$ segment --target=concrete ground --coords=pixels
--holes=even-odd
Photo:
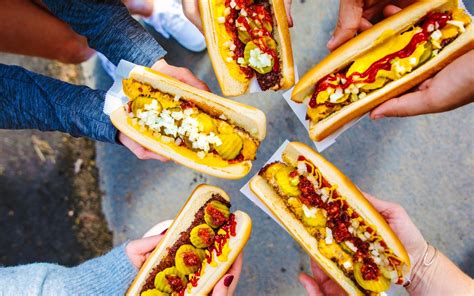
[[[386,119],[374,122],[366,118],[340,137],[335,145],[322,153],[343,171],[362,189],[379,197],[402,204],[423,233],[428,241],[454,260],[469,276],[474,276],[474,237],[472,233],[473,216],[474,168],[474,136],[472,132],[474,105],[443,114],[401,119]],[[220,180],[190,170],[172,163],[162,163],[155,161],[140,161],[122,147],[97,143],[97,153],[101,187],[104,191],[103,208],[114,237],[115,244],[140,236],[149,228],[159,221],[173,218],[195,186],[201,183],[207,183],[223,187],[232,197],[234,209],[241,209],[250,214],[254,223],[252,237],[245,251],[245,265],[236,295],[305,295],[296,278],[299,272],[308,270],[308,257],[297,244],[268,217],[238,191],[248,178],[237,181]],[[292,35],[295,60],[301,74],[328,54],[325,45],[335,24],[338,6],[328,1],[306,1],[294,1],[293,13],[295,24]],[[282,98],[281,93],[263,93],[240,97],[235,100],[258,107],[266,113],[268,121],[268,136],[262,144],[250,176],[256,173],[277,147],[286,139],[309,143],[307,133]],[[167,59],[170,64],[188,67],[209,84],[212,90],[220,93],[207,53],[191,54],[171,41],[157,38],[169,52]],[[111,81],[100,74],[91,82],[100,88],[107,88]]]
[[[28,130],[0,130],[0,266],[11,266],[36,262],[48,262],[71,266],[102,254],[112,247],[112,237],[101,210],[101,197],[97,180],[97,169],[95,165],[95,147],[92,141],[84,138],[75,138],[59,132],[44,132]],[[81,67],[36,58],[0,53],[0,63],[19,65],[35,72],[76,84],[84,83]]]

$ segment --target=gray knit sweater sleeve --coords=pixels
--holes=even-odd
[[[41,295],[124,295],[136,274],[137,270],[130,262],[125,252],[125,244],[114,249],[105,255],[88,261],[78,266],[69,268],[53,264],[39,263],[25,265],[14,267],[0,268],[0,295],[26,295],[30,296]]]

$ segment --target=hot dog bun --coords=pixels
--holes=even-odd
[[[407,273],[410,265],[410,260],[408,254],[398,238],[384,219],[368,201],[354,184],[340,171],[332,164],[325,159],[319,154],[305,144],[297,142],[290,142],[282,153],[282,159],[287,163],[295,166],[299,155],[302,155],[317,167],[329,183],[337,185],[337,189],[341,196],[344,196],[349,205],[354,208],[361,217],[370,224],[376,226],[377,230],[388,246],[406,266]],[[283,200],[268,182],[261,175],[257,175],[251,179],[249,186],[252,191],[266,206],[291,235],[305,250],[312,259],[333,279],[350,295],[362,295],[362,293],[352,281],[346,277],[334,262],[322,255],[318,247],[318,241],[306,229],[303,225],[286,206]]]
[[[226,200],[230,202],[230,198],[225,191],[217,187],[203,184],[196,187],[179,213],[161,241],[159,243],[142,266],[136,277],[128,290],[126,296],[139,295],[152,269],[159,264],[162,259],[167,253],[167,248],[171,247],[179,238],[181,232],[186,231],[195,218],[196,213],[214,194],[218,194]],[[230,249],[226,262],[218,262],[217,266],[207,265],[196,286],[192,288],[190,294],[188,290],[184,295],[206,295],[212,290],[215,285],[227,271],[241,252],[249,238],[252,226],[250,217],[246,213],[239,211],[234,212],[236,224],[236,235],[230,237],[228,241]]]
[[[372,48],[383,43],[392,36],[406,30],[415,24],[430,12],[435,11],[451,10],[458,7],[457,1],[441,0],[419,1],[405,8],[398,13],[380,22],[344,44],[335,50],[308,72],[304,76],[297,84],[292,93],[292,100],[301,103],[313,93],[315,85],[322,78],[338,69],[342,69]],[[474,48],[474,29],[471,23],[462,34],[444,48],[438,55],[401,78],[391,82],[381,88],[370,93],[364,98],[345,107],[317,123],[310,122],[310,138],[314,140],[319,141],[323,139],[352,120],[371,110],[378,105],[409,90],[435,74],[451,62],[468,51]],[[382,34],[388,31],[394,34]]]
[[[266,118],[264,113],[258,109],[230,100],[226,99],[205,91],[195,88],[170,77],[166,75],[141,66],[136,66],[130,73],[130,77],[136,80],[150,85],[154,88],[169,94],[185,98],[210,115],[223,116],[232,123],[246,131],[254,138],[261,141],[266,137]],[[246,175],[250,170],[252,166],[251,161],[244,161],[232,164],[222,167],[215,167],[208,165],[199,163],[155,139],[140,132],[131,125],[128,121],[128,114],[125,106],[111,113],[110,117],[112,122],[116,128],[135,141],[149,150],[173,160],[178,163],[195,170],[214,176],[227,179],[239,179]]]
[[[220,52],[220,49],[223,45],[222,37],[218,32],[217,26],[219,25],[215,16],[218,3],[223,3],[223,0],[199,0],[199,5],[203,29],[212,65],[224,96],[236,96],[241,95],[247,92],[251,80],[246,78],[243,73],[237,74],[239,72],[237,63],[234,61],[230,67],[236,68],[232,76],[229,67]],[[287,18],[283,0],[269,0],[272,10],[275,30],[273,36],[276,40],[280,59],[280,67],[282,76],[279,89],[287,89],[294,85],[294,66],[292,50]],[[224,38],[228,39],[229,37],[227,33]]]

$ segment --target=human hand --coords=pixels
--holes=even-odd
[[[159,59],[151,68],[154,70],[180,80],[180,81],[195,87],[209,92],[208,86],[202,81],[195,76],[189,69],[180,67],[176,67],[168,64],[164,59]],[[143,160],[154,159],[159,160],[164,162],[168,160],[168,159],[160,155],[154,153],[143,147],[121,132],[119,132],[118,136],[119,142],[129,149],[138,158]]]
[[[183,11],[184,13],[187,18],[202,32],[202,23],[200,15],[198,0],[184,0],[182,1]],[[283,0],[286,11],[288,22],[289,27],[293,27],[293,21],[291,13],[291,8],[292,0]]]
[[[167,158],[160,155],[154,153],[145,148],[121,132],[119,132],[118,137],[119,142],[129,149],[138,159],[143,160],[155,159],[164,162],[168,161],[168,159]]]
[[[421,260],[427,244],[421,233],[411,220],[407,213],[400,205],[378,199],[368,194],[364,194],[369,201],[384,218],[398,237],[410,256],[412,268]],[[309,296],[336,295],[341,295],[345,294],[341,287],[324,273],[316,263],[312,261],[311,266],[313,278],[304,273],[300,273],[299,280],[305,288]]]
[[[370,114],[371,119],[379,119],[385,117],[401,117],[448,111],[473,102],[474,100],[474,89],[472,86],[474,83],[474,77],[471,72],[474,67],[474,50],[471,50],[447,66],[432,78],[425,81],[412,92],[403,95],[397,98],[393,98],[385,102],[373,110]]]
[[[125,249],[125,253],[126,253],[131,263],[138,269],[139,269],[159,242],[162,239],[163,235],[155,235],[157,236],[152,236],[131,241],[127,245]]]
[[[236,259],[231,267],[228,271],[215,286],[212,293],[212,296],[232,296],[237,286],[240,276],[242,268],[243,257],[242,252]]]
[[[333,36],[329,41],[327,45],[328,49],[332,51],[347,41],[354,37],[357,32],[366,30],[371,27],[376,22],[383,18],[394,14],[415,1],[413,0],[340,0],[338,21]]]
[[[151,68],[156,71],[167,75],[192,86],[206,91],[210,91],[208,86],[201,80],[196,77],[190,70],[186,68],[173,66],[168,64],[164,59],[159,59]]]

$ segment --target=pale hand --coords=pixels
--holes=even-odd
[[[412,267],[420,260],[426,247],[427,243],[418,229],[414,224],[404,209],[400,205],[378,199],[368,194],[365,194],[366,197],[377,210],[385,219],[395,233],[399,238],[410,256]],[[345,293],[340,286],[324,273],[321,269],[315,262],[311,261],[311,269],[313,274],[313,278],[304,273],[300,273],[299,280],[305,288],[308,296],[339,295],[344,295]]]

